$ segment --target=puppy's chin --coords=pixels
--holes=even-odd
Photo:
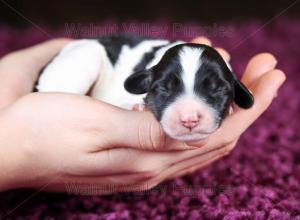
[[[209,136],[209,134],[199,134],[199,133],[184,135],[177,135],[169,134],[167,133],[168,136],[174,139],[185,142],[195,142],[207,139]]]
[[[208,132],[189,132],[191,133],[183,132],[185,133],[180,132],[176,132],[167,127],[162,125],[162,127],[165,133],[171,138],[179,141],[188,142],[195,142],[203,140],[208,138],[210,134],[212,134],[215,130],[215,129]]]
[[[181,127],[180,125],[176,125],[175,123],[171,123],[167,124],[160,122],[162,127],[164,131],[170,138],[185,142],[195,142],[203,140],[208,138],[210,134],[214,133],[218,128],[219,126],[217,125],[213,125],[215,126],[207,128],[205,127],[200,127],[193,129],[195,130],[190,131],[186,128]]]

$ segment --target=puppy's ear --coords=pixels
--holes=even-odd
[[[233,74],[235,79],[234,80],[234,89],[235,93],[234,102],[240,107],[246,109],[251,108],[254,103],[254,98],[252,94],[243,83],[238,80],[234,74]]]
[[[139,71],[133,74],[126,79],[124,85],[125,89],[130,93],[137,94],[143,94],[147,92],[148,92],[152,78],[152,71],[150,70],[141,70],[143,71]]]

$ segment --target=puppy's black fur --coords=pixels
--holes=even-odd
[[[131,48],[135,47],[135,46],[144,41],[153,39],[155,38],[146,37],[142,36],[125,34],[120,34],[122,35],[111,35],[98,37],[97,40],[103,45],[110,60],[113,65],[115,64],[119,57],[122,48],[125,44]],[[146,58],[149,56],[153,55],[155,51],[152,51],[147,54],[145,54]],[[160,47],[155,48],[159,50]],[[142,69],[140,68],[135,71]],[[146,61],[148,60],[150,59],[146,59]]]

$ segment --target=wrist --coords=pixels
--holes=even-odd
[[[0,158],[0,168],[1,166],[0,173],[0,192],[3,191],[11,189],[15,188],[14,187],[15,182],[14,179],[15,175],[13,169],[14,171],[14,166],[8,157],[8,156],[4,149],[8,146],[4,146],[1,135],[0,133],[0,149],[1,153]]]
[[[6,155],[1,155],[0,163],[1,170],[0,173],[0,192],[3,191],[15,188],[14,185],[13,176],[14,176],[10,170],[11,166],[4,161],[3,158]],[[1,154],[2,154],[2,148],[1,150]]]
[[[0,173],[0,191],[3,191],[21,187],[21,181],[20,175],[22,172],[22,167],[24,167],[24,165],[21,159],[19,152],[15,152],[14,148],[13,143],[16,138],[15,136],[11,134],[10,130],[5,124],[5,120],[1,120],[4,118],[0,116],[1,127],[9,129],[1,129],[0,132],[0,168],[1,166]]]

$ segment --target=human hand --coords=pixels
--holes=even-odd
[[[118,191],[137,190],[149,188],[168,178],[172,178],[179,173],[183,174],[192,169],[196,169],[221,157],[232,149],[234,142],[230,142],[232,136],[226,137],[226,133],[219,132],[220,141],[209,138],[207,143],[197,143],[201,148],[195,150],[183,151],[158,152],[158,150],[166,150],[165,145],[183,149],[189,148],[186,144],[170,140],[164,136],[159,125],[149,112],[133,112],[122,110],[87,97],[64,94],[30,94],[14,102],[13,98],[5,102],[7,107],[1,111],[0,115],[4,125],[8,128],[4,135],[0,134],[1,139],[2,153],[9,161],[3,159],[3,164],[7,166],[6,179],[3,189],[21,187],[33,187],[37,188],[46,185],[48,190],[65,191],[66,184],[73,183],[80,183],[81,190],[92,185],[100,187],[99,194],[107,191],[107,186]],[[114,129],[114,127],[100,127],[103,122],[108,121],[115,125],[108,115],[116,118],[117,125],[124,124],[124,129]],[[257,117],[264,109],[257,107],[248,114],[250,120],[249,114]],[[112,134],[119,134],[119,138],[109,140]],[[140,131],[151,131],[141,136],[137,135]],[[270,94],[279,88],[279,83],[271,90]],[[39,56],[42,56],[46,48],[41,48]],[[265,98],[270,102],[274,98],[270,95]],[[282,75],[270,74],[275,78],[279,79]],[[272,64],[269,68],[265,67],[260,70],[273,69]],[[19,129],[13,129],[12,124],[16,124]],[[16,136],[20,137],[17,141],[11,139]],[[259,63],[253,61],[252,68]],[[268,63],[265,58],[257,59]],[[132,135],[136,137],[132,139],[127,137]],[[33,73],[38,72],[39,68],[36,68]],[[253,77],[258,78],[260,73]],[[95,127],[90,125],[101,124]],[[9,97],[17,97],[16,94]],[[237,128],[237,132],[243,132]],[[148,149],[155,149],[153,152]],[[266,108],[268,104],[264,102]],[[103,113],[103,117],[98,115]],[[22,163],[22,167],[17,166]]]

